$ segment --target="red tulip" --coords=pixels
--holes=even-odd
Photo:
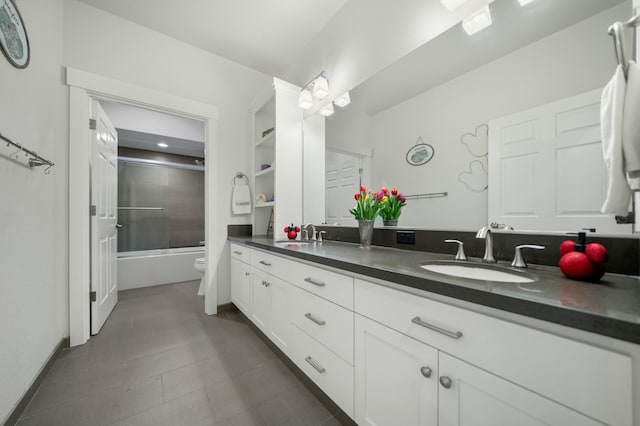
[[[380,191],[383,195],[387,195],[389,192],[388,188],[384,187],[382,187]]]
[[[397,196],[398,194],[398,190],[395,188],[394,187],[391,191],[391,193],[393,196]]]
[[[362,185],[360,187],[360,193],[364,194],[365,192],[366,194],[366,186]]]
[[[356,193],[354,197],[356,201],[359,201],[361,197],[361,194],[360,193]]]

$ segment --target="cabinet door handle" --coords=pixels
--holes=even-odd
[[[314,280],[313,278],[305,278],[304,281],[308,283],[312,284],[319,287],[324,287],[325,285],[325,283],[321,281]]]
[[[259,261],[260,264],[267,266],[271,266],[271,263],[270,263],[266,261]]]
[[[238,251],[234,251],[234,254],[240,255],[244,254],[242,252]]]
[[[315,317],[310,313],[303,315],[308,319],[320,326],[324,326],[326,323],[326,322]]]
[[[459,331],[453,332],[434,325],[428,323],[421,320],[422,319],[418,316],[411,320],[413,323],[425,328],[432,330],[452,338],[457,340],[462,337],[463,333]]]
[[[270,286],[270,283],[266,281],[263,280],[262,283],[263,286],[268,287]]]
[[[313,360],[311,356],[307,356],[305,359],[305,361],[311,365],[316,371],[321,374],[326,372],[326,369],[322,367],[314,360]]]
[[[449,389],[452,387],[452,379],[446,376],[441,376],[439,379],[440,383],[444,388]]]
[[[430,378],[432,374],[432,370],[430,367],[424,366],[420,369],[422,375],[426,378]]]

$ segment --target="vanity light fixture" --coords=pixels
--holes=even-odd
[[[339,107],[345,107],[350,104],[351,101],[350,96],[348,91],[334,100],[334,104]]]
[[[322,115],[326,117],[331,116],[335,112],[334,110],[333,103],[329,103],[320,108],[318,112]]]
[[[304,88],[300,93],[298,104],[299,107],[306,110],[310,109],[313,106],[314,102],[313,97],[311,92],[308,88]]]
[[[534,1],[535,0],[518,0],[518,1],[520,5],[520,6],[524,6]]]
[[[161,148],[168,148],[169,145],[163,142],[159,142],[158,144],[157,142],[157,146]]]
[[[488,4],[462,21],[462,26],[465,31],[468,35],[472,35],[490,26],[492,22],[490,10]]]

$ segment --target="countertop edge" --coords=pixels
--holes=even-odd
[[[613,338],[633,343],[640,344],[640,325],[613,318],[582,312],[570,309],[499,294],[490,293],[443,282],[364,265],[355,264],[350,262],[308,253],[289,250],[269,244],[240,237],[230,237],[228,241],[294,258],[338,269],[343,271],[393,283],[397,285],[409,287],[427,293],[431,293],[508,312]],[[430,289],[424,289],[426,283]]]

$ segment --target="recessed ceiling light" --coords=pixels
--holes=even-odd
[[[159,142],[161,143],[157,143],[157,146],[161,148],[168,148],[169,145],[163,142]]]

